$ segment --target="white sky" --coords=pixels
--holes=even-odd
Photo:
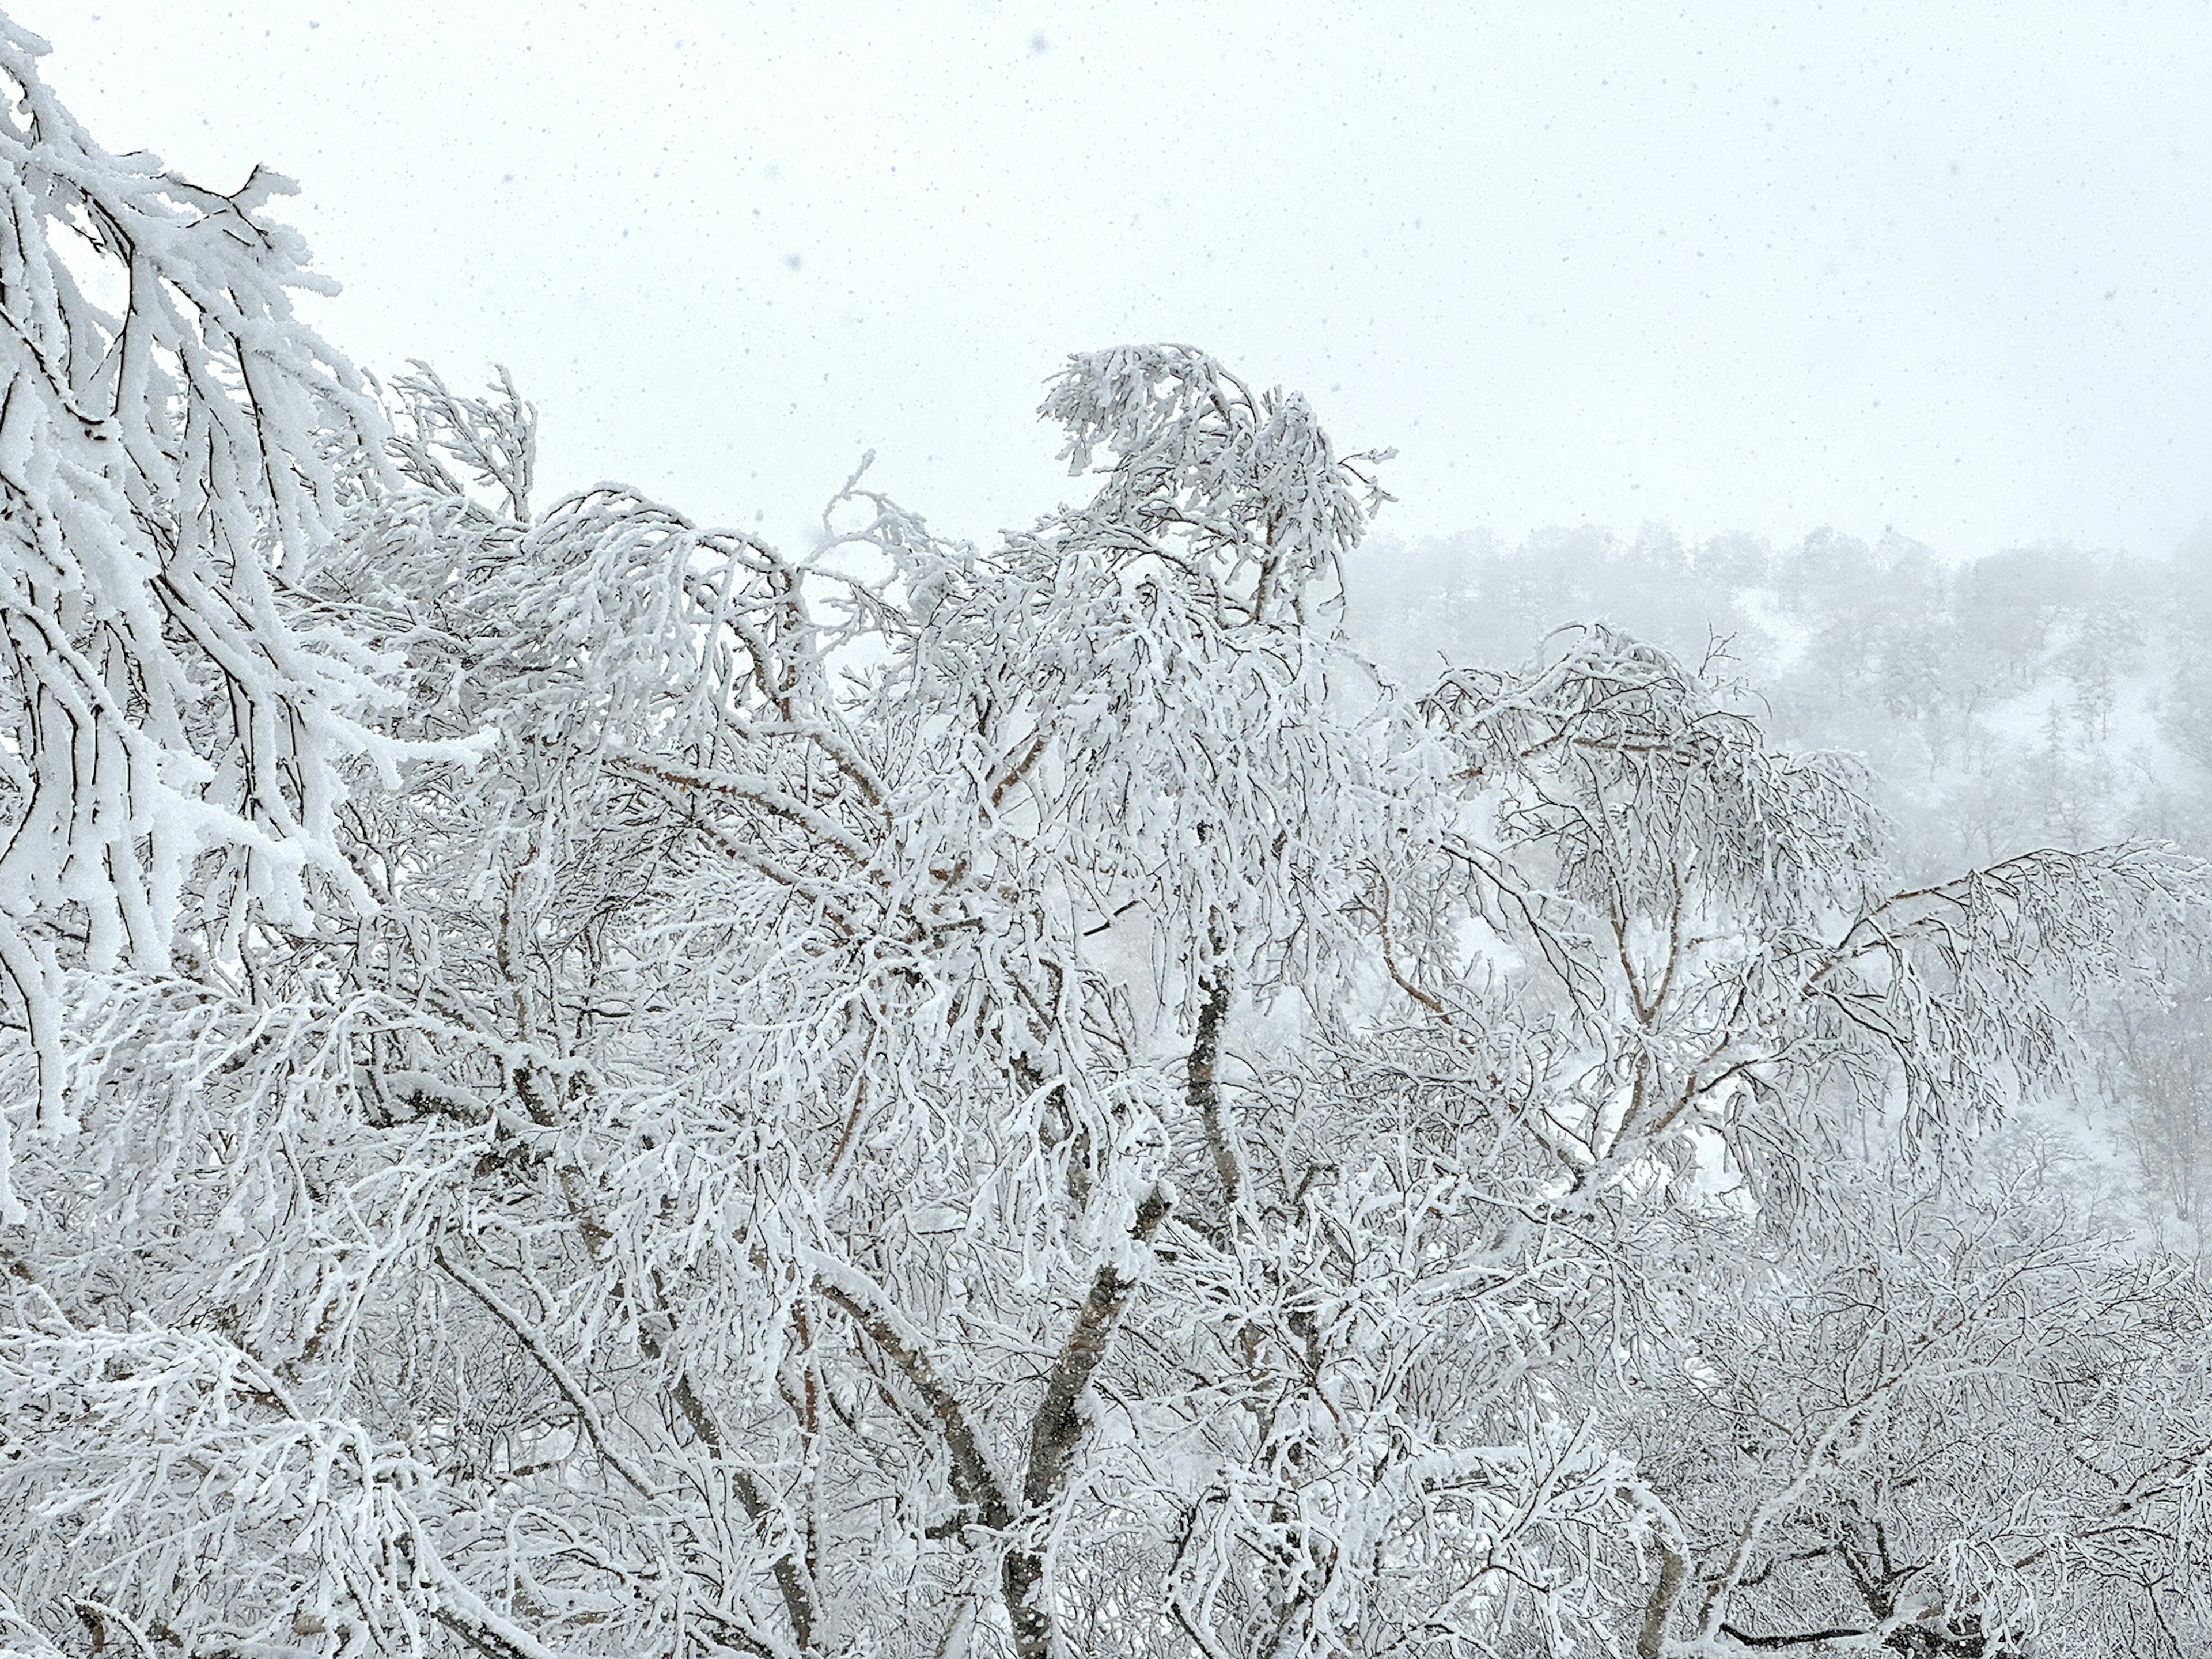
[[[1959,556],[2046,538],[2161,553],[2212,515],[2212,15],[2197,4],[1822,5],[1297,4],[714,4],[8,0],[16,19],[53,41],[46,77],[108,149],[150,148],[198,183],[228,191],[259,161],[301,179],[302,196],[278,204],[347,292],[309,309],[333,343],[373,369],[425,356],[458,386],[504,361],[543,415],[543,488],[624,478],[698,517],[798,537],[866,447],[880,452],[874,481],[957,534],[1025,523],[1068,491],[1032,410],[1066,350],[1158,338],[1203,345],[1252,380],[1307,390],[1341,448],[1395,445],[1385,527],[1404,533],[1587,522],[1797,537],[1823,523],[1872,539],[1889,526]]]

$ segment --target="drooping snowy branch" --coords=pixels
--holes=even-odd
[[[0,954],[12,1019],[26,1023],[41,1063],[39,1123],[63,1128],[56,978],[70,966],[161,968],[186,898],[215,912],[249,900],[273,918],[305,915],[310,868],[358,904],[368,899],[337,845],[343,757],[367,752],[389,768],[398,754],[363,720],[380,702],[384,659],[301,599],[347,507],[384,472],[383,423],[350,366],[296,319],[292,292],[318,288],[298,237],[262,215],[289,182],[262,169],[228,196],[186,182],[144,154],[116,158],[91,141],[39,78],[41,43],[11,22],[0,31],[0,70],[11,104],[0,126],[0,483],[7,533],[0,537]],[[186,893],[195,860],[212,849],[230,860],[232,889]]]

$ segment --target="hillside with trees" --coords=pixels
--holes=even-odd
[[[1042,404],[1081,498],[993,543],[962,540],[854,476],[796,552],[607,483],[562,495],[536,477],[537,413],[504,375],[478,395],[421,366],[380,382],[298,319],[306,252],[268,213],[273,174],[226,197],[98,146],[46,88],[31,38],[3,24],[0,229],[0,1659],[1151,1656],[1176,1659],[1862,1652],[1985,1659],[2198,1652],[2209,1635],[2212,1305],[2193,1260],[2161,1244],[2046,1121],[2127,1051],[2186,1118],[2203,866],[2137,830],[2172,769],[2061,784],[1949,846],[1895,791],[1965,802],[2055,674],[2051,737],[2180,731],[2191,682],[2126,605],[2139,577],[2033,565],[1974,580],[1832,539],[1784,567],[1571,541],[1533,561],[1450,557],[1425,619],[1442,664],[1377,663],[1346,621],[1420,592],[1420,560],[1368,537],[1389,456],[1340,448],[1310,403],[1182,345],[1073,355]],[[1717,582],[1771,654],[1731,665],[1687,639]],[[1863,616],[1873,568],[1943,596]]]
[[[1542,533],[1513,548],[1479,535],[1383,548],[1352,617],[1352,633],[1404,683],[1417,684],[1447,657],[1511,661],[1567,619],[1610,617],[1707,670],[1790,748],[1846,754],[1866,766],[1891,860],[1906,878],[1931,878],[2028,847],[2154,842],[2201,857],[2212,851],[2212,540],[2198,540],[2162,561],[2054,548],[2013,550],[1958,564],[1895,535],[1873,546],[1824,530],[1782,551],[1751,538],[1724,538],[1690,549],[1657,528],[1631,540],[1590,529]],[[2148,995],[2109,995],[2084,1020],[2096,1062],[2064,1097],[2062,1114],[2104,1158],[2140,1221],[2193,1253],[2212,1184],[2212,1085],[2197,1083],[2198,1057],[2212,1053],[2212,986],[2192,937]]]

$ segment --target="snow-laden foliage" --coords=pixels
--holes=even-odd
[[[1680,1617],[1710,1642],[1772,1649],[1785,1632],[1854,1632],[1863,1649],[1936,1654],[2184,1652],[2202,1641],[2203,1506],[2212,1476],[2212,1405],[2197,1382],[2212,1356],[2202,1295],[2174,1262],[2128,1261],[2063,1180],[2063,1161],[2032,1138],[2011,1137],[1970,1190],[1940,1195],[1911,1168],[1878,1164],[1837,1185],[1840,1228],[1796,1250],[1779,1251],[1729,1224],[1685,1244],[1663,1317],[1648,1326],[1635,1429],[1639,1467],[1676,1510],[1702,1571]]]
[[[285,921],[308,915],[307,872],[319,871],[345,896],[365,897],[336,843],[343,756],[388,751],[362,719],[380,701],[379,657],[302,593],[349,502],[383,473],[383,425],[352,369],[294,318],[291,291],[317,288],[297,236],[259,216],[289,182],[261,170],[224,196],[179,179],[151,155],[110,156],[55,101],[34,67],[43,43],[0,21],[0,78],[11,106],[0,125],[7,210],[0,228],[0,489],[6,501],[0,566],[0,979],[44,1066],[39,1127],[65,1134],[70,1127],[58,1085],[57,979],[70,968],[163,969],[179,910],[198,907],[212,948],[234,954],[247,906]],[[213,850],[227,865],[222,880],[190,878],[197,858]],[[0,1139],[0,1216],[17,1217]]]
[[[1782,750],[1700,674],[1613,629],[1574,630],[1521,669],[1459,668],[1410,697],[1349,647],[1335,624],[1378,490],[1373,456],[1338,457],[1309,407],[1181,346],[1075,356],[1045,403],[1092,495],[988,549],[949,539],[854,477],[801,557],[605,485],[537,505],[534,414],[509,384],[467,398],[420,366],[372,400],[289,321],[222,335],[158,270],[143,292],[212,367],[193,381],[167,345],[163,419],[254,420],[259,473],[222,460],[189,489],[55,418],[17,468],[104,467],[48,539],[102,580],[21,589],[22,631],[99,645],[101,739],[177,799],[125,834],[96,775],[15,742],[26,872],[17,934],[36,947],[0,1052],[20,1205],[0,1243],[0,1655],[930,1656],[1123,1653],[1216,1659],[1802,1650],[2018,1655],[2038,1632],[2102,1654],[2197,1639],[2211,1430],[2185,1380],[2206,1358],[2203,1302],[2185,1276],[2097,1238],[2043,1163],[1993,1157],[1989,1126],[2065,1077],[2075,991],[2146,965],[2198,878],[2154,848],[2035,853],[1899,892],[1852,768]],[[33,124],[9,160],[24,200],[89,155],[9,39]],[[298,281],[284,238],[234,203],[224,304]],[[102,157],[100,187],[213,214],[212,198]],[[130,623],[147,593],[216,593],[250,652],[173,609]],[[144,948],[107,945],[94,903],[147,916]],[[176,528],[227,488],[220,546]]]

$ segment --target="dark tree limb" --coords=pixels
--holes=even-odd
[[[951,1460],[950,1482],[956,1497],[973,1511],[977,1523],[994,1530],[1005,1530],[1013,1521],[1012,1508],[983,1453],[982,1444],[955,1393],[943,1380],[927,1350],[900,1329],[901,1322],[864,1289],[856,1289],[857,1274],[817,1273],[813,1282],[817,1294],[845,1312],[902,1374],[934,1416]]]
[[[1227,967],[1217,963],[1212,977],[1202,982],[1204,999],[1198,1013],[1196,1030],[1188,1065],[1187,1101],[1200,1119],[1213,1160],[1231,1226],[1243,1193],[1243,1173],[1223,1111],[1217,1073],[1219,1060],[1221,1032],[1231,995]]]
[[[1110,1262],[1099,1267],[1047,1382],[1045,1394],[1032,1420],[1030,1454],[1022,1492],[1025,1512],[1034,1516],[1048,1509],[1062,1492],[1066,1474],[1086,1427],[1077,1403],[1107,1352],[1114,1330],[1138,1284]],[[1045,1560],[1037,1550],[1010,1550],[1001,1566],[1001,1590],[1020,1659],[1048,1659],[1052,1649],[1052,1616],[1042,1601]],[[1139,1205],[1129,1237],[1139,1244],[1148,1243],[1169,1212],[1168,1195],[1155,1187]]]
[[[1636,1649],[1639,1659],[1660,1659],[1666,1622],[1678,1597],[1688,1570],[1687,1556],[1668,1541],[1661,1542],[1661,1572],[1648,1601]]]

